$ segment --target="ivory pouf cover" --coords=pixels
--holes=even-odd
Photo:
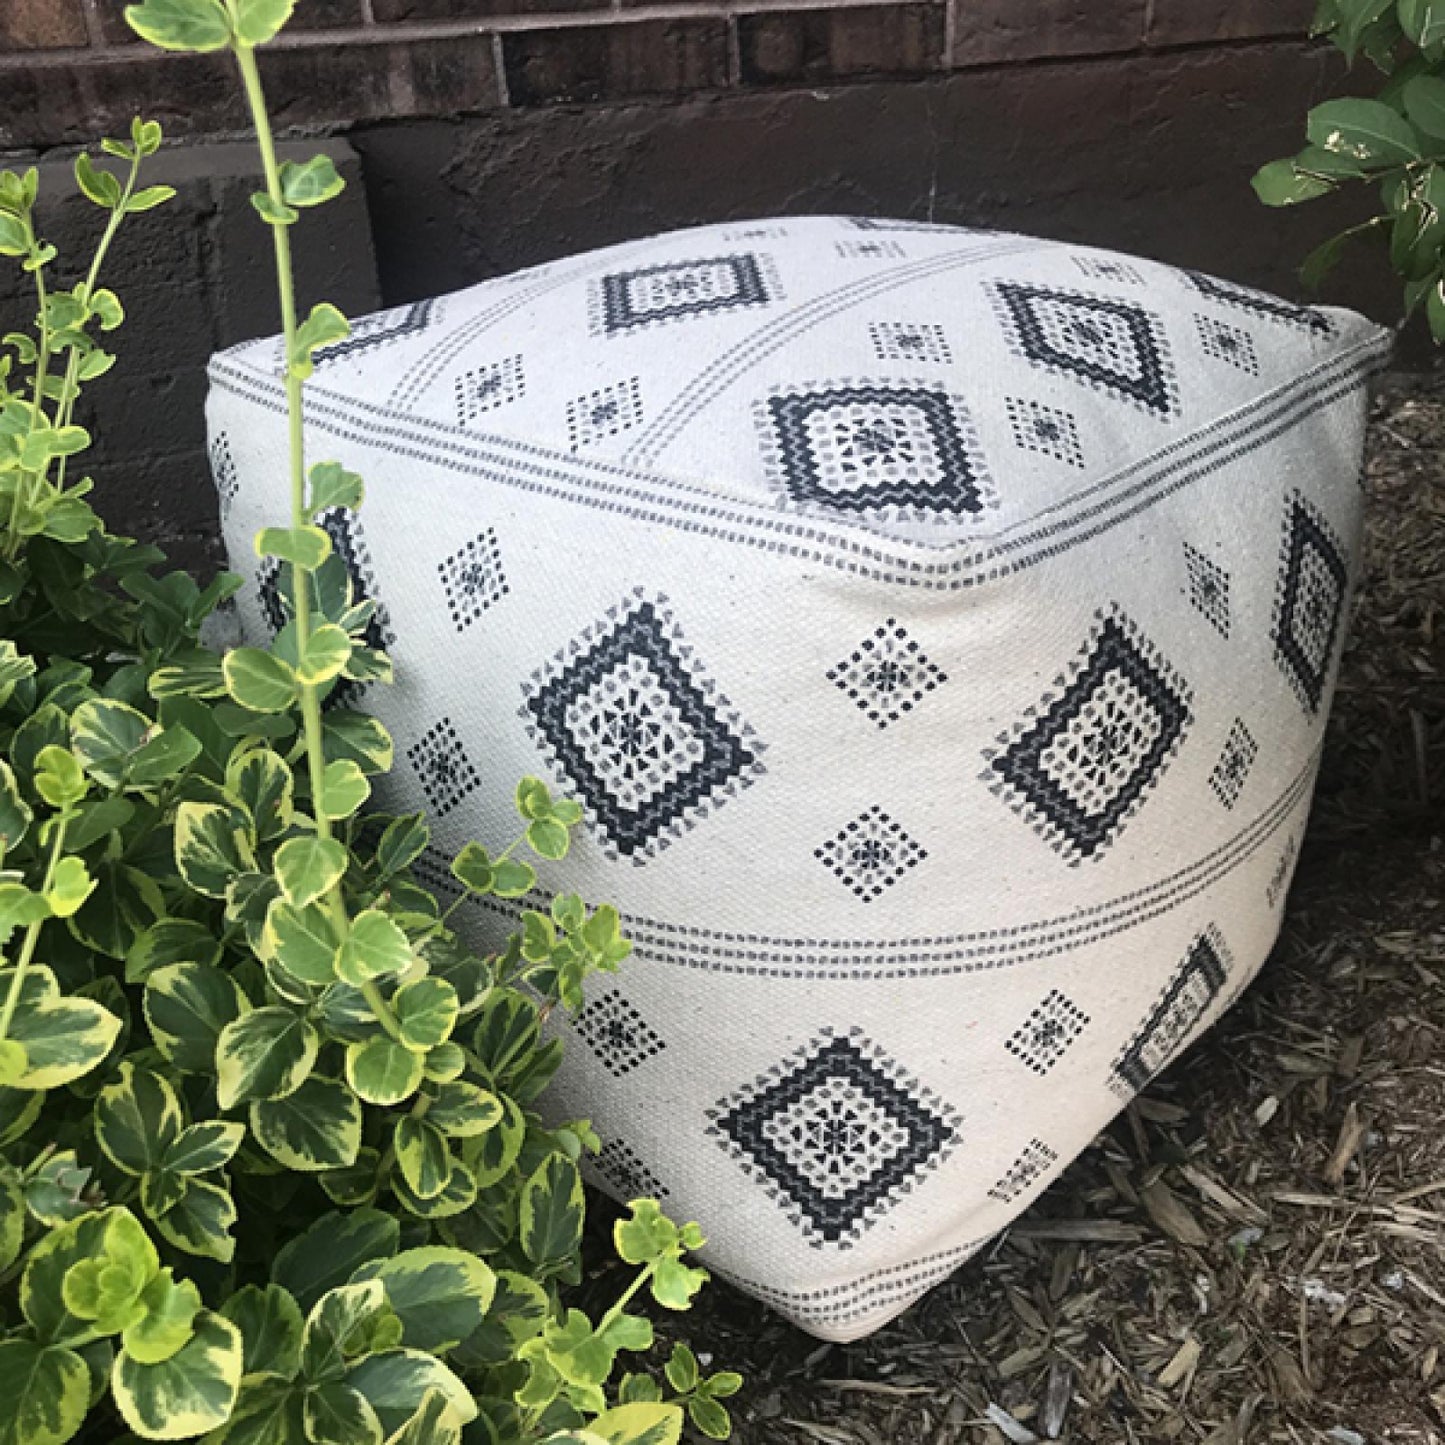
[[[620,906],[636,955],[590,991],[551,1100],[601,1133],[596,1179],[616,1196],[657,1195],[673,1216],[703,1223],[714,1269],[819,1336],[849,1340],[884,1324],[1009,1223],[1143,1085],[1235,998],[1271,948],[1304,825],[1356,567],[1366,376],[1380,365],[1388,338],[1356,314],[1300,307],[1208,276],[1071,245],[920,223],[810,218],[689,230],[595,252],[367,318],[322,356],[307,398],[309,453],[365,475],[365,508],[327,521],[397,663],[398,685],[359,697],[394,732],[399,763],[387,805],[428,810],[437,847],[423,878],[444,885],[447,858],[469,837],[495,845],[515,834],[514,781],[536,773],[586,806],[585,833],[545,882]],[[286,433],[275,340],[230,350],[213,361],[209,423],[231,557],[254,573],[253,531],[284,515]],[[275,576],[263,570],[243,597],[243,622],[258,632],[283,620]],[[469,905],[460,915],[484,945],[511,926],[515,905]]]

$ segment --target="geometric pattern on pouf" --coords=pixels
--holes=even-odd
[[[812,217],[703,227],[573,257],[369,318],[321,355],[307,395],[309,454],[362,472],[368,497],[360,517],[326,522],[396,662],[397,686],[357,688],[345,701],[376,710],[398,743],[385,806],[429,811],[434,843],[416,871],[450,898],[445,861],[464,841],[510,839],[515,779],[537,773],[585,807],[586,824],[547,884],[619,905],[635,956],[590,987],[547,1107],[592,1119],[604,1144],[589,1174],[618,1198],[648,1193],[704,1227],[715,1271],[821,1337],[851,1340],[887,1322],[1011,1223],[1134,1095],[1237,998],[1272,946],[1300,845],[1358,564],[1365,384],[1387,355],[1389,336],[1353,313],[1300,306],[1197,273],[1064,243],[888,219]],[[279,579],[251,560],[254,529],[284,513],[286,430],[275,340],[225,352],[212,363],[211,446],[232,557],[250,570],[243,625],[264,637],[286,617]],[[488,948],[532,900],[459,904],[458,924]]]

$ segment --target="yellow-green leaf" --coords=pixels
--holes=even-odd
[[[128,1427],[148,1439],[174,1440],[191,1438],[223,1425],[230,1417],[240,1385],[243,1357],[240,1330],[224,1317],[204,1310],[195,1320],[195,1334],[178,1352],[159,1364],[140,1364],[122,1348],[112,1372],[112,1394]]]

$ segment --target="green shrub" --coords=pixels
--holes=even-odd
[[[149,122],[75,169],[82,190],[107,217],[86,278],[69,290],[50,285],[55,252],[35,231],[36,172],[0,175],[0,250],[34,276],[39,307],[33,334],[7,336],[0,368],[0,1078],[0,1445],[202,1437],[216,1445],[672,1445],[685,1420],[722,1439],[737,1375],[700,1376],[695,1355],[677,1345],[660,1374],[619,1375],[618,1355],[653,1350],[653,1325],[629,1307],[644,1293],[666,1310],[685,1310],[706,1276],[684,1260],[702,1238],[637,1200],[613,1232],[632,1282],[595,1321],[563,1297],[580,1279],[584,1201],[577,1160],[597,1142],[583,1121],[548,1129],[530,1109],[561,1060],[541,1029],[549,1009],[578,1006],[587,974],[616,968],[628,952],[615,910],[560,896],[492,958],[472,955],[410,871],[430,842],[424,818],[367,815],[372,780],[392,766],[392,740],[373,718],[325,703],[341,681],[385,682],[391,663],[362,641],[370,617],[318,517],[362,504],[362,480],[332,462],[305,463],[301,396],[315,350],[348,334],[345,318],[325,305],[298,319],[290,277],[289,226],[342,185],[327,159],[277,165],[253,52],[287,20],[292,0],[148,0],[127,13],[140,35],[164,47],[234,52],[257,127],[266,182],[255,208],[273,231],[286,335],[291,432],[292,515],[257,536],[258,551],[284,564],[289,619],[270,649],[208,650],[201,624],[240,584],[225,574],[203,589],[183,573],[158,574],[156,550],[107,534],[68,467],[91,440],[73,421],[76,396],[114,360],[99,343],[124,315],[99,273],[123,219],[171,196],[138,180],[162,133]],[[519,898],[537,883],[532,861],[562,858],[580,810],[529,778],[517,789],[518,837],[495,855],[470,843],[451,864],[462,893]]]
[[[1332,193],[1348,182],[1367,182],[1378,188],[1378,214],[1326,241],[1305,260],[1301,273],[1307,285],[1317,287],[1352,240],[1372,238],[1386,246],[1391,264],[1404,281],[1404,303],[1407,316],[1423,307],[1434,340],[1445,341],[1445,7],[1436,0],[1319,0],[1312,31],[1334,45],[1352,66],[1363,56],[1383,78],[1377,94],[1368,98],[1345,97],[1326,101],[1309,111],[1305,146],[1297,155],[1267,163],[1254,177],[1255,192],[1269,206],[1294,205]]]

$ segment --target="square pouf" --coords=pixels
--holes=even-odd
[[[366,477],[365,508],[325,520],[397,663],[398,683],[347,699],[380,715],[398,741],[390,807],[427,809],[437,846],[424,874],[445,887],[447,858],[467,839],[510,839],[514,782],[535,773],[586,807],[585,832],[546,882],[620,907],[636,956],[590,990],[551,1097],[555,1109],[592,1118],[604,1142],[594,1177],[619,1198],[649,1195],[705,1228],[714,1269],[817,1335],[846,1341],[884,1324],[1010,1222],[1146,1082],[1235,999],[1272,947],[1306,817],[1356,569],[1366,379],[1387,354],[1388,335],[1353,313],[1302,307],[1205,275],[1070,245],[912,222],[809,218],[690,230],[596,252],[364,319],[321,355],[306,407],[311,460],[336,459]],[[242,618],[259,635],[285,620],[275,572],[255,571],[252,533],[286,513],[280,346],[273,339],[215,359],[209,425],[231,556],[252,574]],[[487,902],[459,914],[483,948],[514,925],[514,906]]]

